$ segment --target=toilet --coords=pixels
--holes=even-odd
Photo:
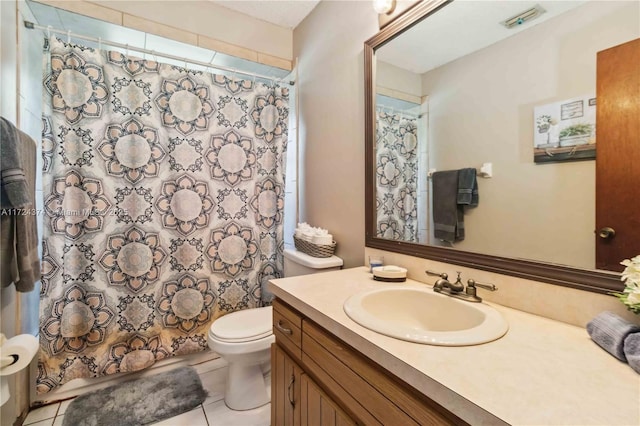
[[[210,348],[228,362],[228,372],[225,391],[225,403],[231,410],[249,410],[270,403],[270,390],[265,380],[265,376],[270,370],[270,348],[275,339],[272,330],[272,306],[237,311],[223,316],[214,321],[210,328],[208,336],[208,344]],[[337,255],[326,258],[316,258],[293,249],[284,249],[284,277],[304,275],[340,269],[344,263]]]
[[[341,269],[343,265],[343,260],[335,255],[330,257],[324,258],[313,257],[294,249],[284,249],[284,277],[291,277]]]

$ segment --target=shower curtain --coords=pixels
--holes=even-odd
[[[404,117],[399,114],[391,114],[379,109],[376,113],[376,194],[377,216],[376,228],[377,236],[388,239],[417,242],[419,233],[417,203],[418,167],[417,119]]]
[[[207,349],[207,330],[214,319],[232,311],[265,305],[263,287],[269,278],[282,277],[284,182],[288,111],[288,89],[124,56],[118,52],[98,50],[51,39],[49,54],[45,56],[43,136],[44,241],[40,317],[40,357],[37,382],[38,393],[47,392],[71,380],[139,370],[165,358]]]

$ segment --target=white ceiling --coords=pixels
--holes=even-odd
[[[456,0],[376,51],[377,59],[416,73],[421,74],[445,64],[511,36],[585,3],[585,1],[482,1]],[[520,26],[508,29],[499,23],[535,6],[540,5],[546,10],[544,14]]]
[[[293,29],[313,10],[320,0],[208,0],[219,5],[282,27]]]

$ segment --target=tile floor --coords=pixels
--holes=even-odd
[[[197,368],[204,388],[209,394],[206,400],[199,406],[193,410],[154,424],[158,426],[268,426],[270,422],[270,404],[249,411],[233,411],[226,406],[223,399],[227,369],[226,365],[222,366],[218,363],[213,370],[203,371],[203,367]],[[23,424],[31,426],[62,426],[65,410],[73,400],[70,399],[59,403],[50,404],[30,411]]]

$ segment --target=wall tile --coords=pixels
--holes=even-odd
[[[83,1],[69,1],[47,0],[38,0],[38,2],[71,11],[79,14],[110,22],[119,25],[123,25],[122,13],[109,8],[100,6],[96,4]]]
[[[217,51],[229,55],[234,56],[253,61],[258,61],[258,52],[239,46],[237,46],[207,37],[206,36],[198,35],[196,44],[201,47]]]
[[[257,52],[257,62],[267,65],[287,70],[293,70],[292,61],[274,56],[261,53]]]
[[[30,30],[20,25],[20,55],[19,94],[22,99],[20,107],[21,112],[26,109],[30,111],[37,116],[41,116],[42,106],[42,80],[43,44],[44,40],[40,31]]]
[[[124,14],[123,19],[123,25],[132,28],[142,31],[165,37],[175,40],[194,45],[198,45],[198,36],[197,34],[154,22],[149,20],[128,14]]]

